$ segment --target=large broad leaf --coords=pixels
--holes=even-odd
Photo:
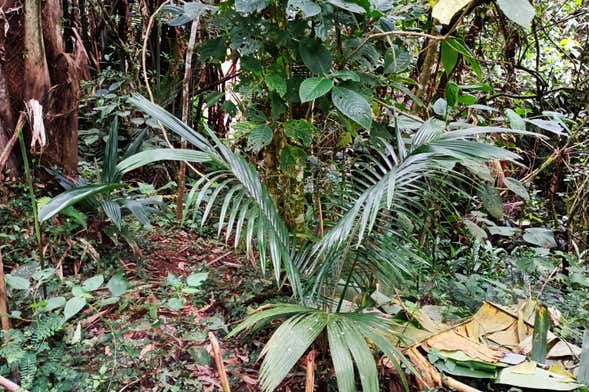
[[[302,103],[306,102],[311,101],[320,97],[326,94],[331,90],[333,86],[333,82],[329,79],[324,77],[314,77],[305,79],[301,84],[299,88],[299,95]]]
[[[66,300],[65,298],[60,296],[61,297],[52,297],[47,299],[46,301],[46,305],[43,311],[48,312],[55,309],[62,307],[66,304]]]
[[[339,87],[335,87],[332,92],[332,100],[337,109],[341,111],[345,115],[364,128],[368,130],[371,126],[372,120],[372,114],[370,104],[362,95],[350,89]]]
[[[505,113],[510,123],[510,127],[513,129],[526,131],[526,125],[524,120],[521,116],[511,109],[505,109]]]
[[[473,1],[471,0],[439,0],[435,5],[432,10],[432,16],[443,24],[449,24],[456,13],[458,12],[467,5]]]
[[[545,248],[553,248],[557,246],[553,233],[551,230],[544,228],[527,228],[524,233],[523,238],[526,242],[535,245]]]
[[[102,185],[91,185],[75,188],[62,193],[55,197],[40,210],[38,218],[40,223],[54,216],[66,208],[75,204],[95,194],[110,192],[120,186],[119,184],[106,184]]]
[[[514,22],[521,26],[525,28],[529,28],[533,19],[535,15],[535,11],[534,7],[530,4],[528,0],[497,0],[497,4],[503,13],[510,19]]]
[[[244,13],[250,13],[264,10],[268,5],[270,0],[235,0],[235,8],[237,12]]]
[[[411,56],[407,50],[400,46],[394,44],[394,48],[389,49],[386,53],[384,57],[384,67],[383,74],[395,73],[399,73],[404,71],[410,66],[411,62]]]
[[[287,7],[287,16],[290,18],[295,18],[298,13],[300,12],[304,18],[308,18],[317,15],[321,12],[321,7],[317,4],[311,0],[288,0]]]
[[[452,82],[448,82],[446,86],[445,96],[446,96],[447,103],[448,105],[453,107],[457,104],[459,97],[459,88],[456,84]]]
[[[331,56],[329,52],[322,44],[320,40],[308,40],[300,43],[299,48],[299,52],[303,62],[311,72],[318,74],[325,74],[329,72],[331,68],[332,62]]]
[[[524,185],[519,181],[513,178],[508,177],[504,179],[504,182],[507,188],[515,194],[520,197],[526,201],[529,201],[530,197],[528,192]]]
[[[487,183],[481,188],[479,192],[479,196],[481,200],[486,211],[493,217],[497,219],[502,219],[504,214],[504,207],[502,199],[500,194],[495,187]]]
[[[121,275],[114,275],[107,284],[107,287],[111,293],[112,297],[119,297],[127,291],[128,287],[128,283],[126,279]]]
[[[313,135],[315,133],[316,129],[314,125],[308,121],[303,119],[297,119],[293,120],[290,120],[284,123],[285,136],[295,139],[303,144],[303,145],[308,146],[312,143]]]
[[[81,297],[74,297],[67,301],[65,305],[64,310],[64,319],[67,320],[74,316],[78,313],[85,307],[86,303],[86,299]]]
[[[5,277],[8,287],[18,290],[28,290],[30,286],[30,283],[28,279],[18,276],[10,274],[6,274]]]
[[[569,379],[536,366],[535,362],[523,362],[518,365],[502,369],[499,374],[496,381],[499,384],[505,384],[513,386],[538,390],[551,391],[570,391],[579,388],[581,385],[569,381]]]
[[[85,281],[84,281],[82,286],[84,290],[88,291],[88,292],[97,290],[103,284],[104,280],[103,274],[99,274],[90,278]]]
[[[366,13],[366,9],[363,7],[353,2],[348,1],[344,0],[328,0],[328,2],[337,7],[354,13],[362,14]]]
[[[269,91],[273,91],[277,93],[280,97],[284,97],[287,91],[287,84],[285,79],[281,76],[277,74],[270,74],[265,77],[265,83]]]
[[[475,223],[473,221],[466,219],[464,219],[463,223],[470,234],[476,239],[483,240],[487,238],[487,236],[486,232]]]
[[[248,136],[248,148],[256,153],[257,153],[262,149],[267,146],[272,142],[273,136],[272,128],[266,124],[260,124],[251,130]]]
[[[199,1],[186,2],[182,7],[174,5],[169,5],[165,6],[162,10],[167,12],[171,14],[169,19],[165,22],[171,26],[180,26],[189,23],[205,14],[206,12],[211,11],[216,9],[217,7],[212,6],[204,4]]]
[[[442,42],[441,49],[441,61],[446,74],[446,75],[450,75],[454,69],[457,63],[458,59],[458,52],[451,46],[447,42]]]

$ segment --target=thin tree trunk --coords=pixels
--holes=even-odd
[[[192,22],[188,46],[186,52],[185,69],[183,82],[182,99],[182,120],[184,123],[188,123],[189,111],[189,105],[190,85],[192,70],[192,59],[199,23],[199,19],[197,19]],[[185,189],[186,173],[186,162],[181,160],[178,171],[178,185],[176,205],[176,217],[179,222],[182,218],[183,214],[183,202]],[[183,139],[181,142],[181,148],[187,148],[187,142]]]

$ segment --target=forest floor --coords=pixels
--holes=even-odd
[[[230,384],[238,390],[257,390],[256,352],[250,352],[257,344],[244,346],[238,337],[224,342],[223,338],[244,313],[245,307],[258,301],[259,290],[270,284],[259,280],[250,262],[222,244],[181,229],[159,229],[148,235],[135,250],[136,254],[120,258],[119,262],[132,287],[126,295],[127,304],[123,310],[114,305],[96,314],[91,314],[82,321],[88,340],[97,340],[110,330],[117,330],[122,338],[118,345],[107,342],[94,346],[91,351],[94,357],[103,357],[98,363],[113,363],[112,369],[116,369],[119,390],[147,390],[159,386],[183,384],[184,389],[192,386],[194,390],[215,391],[222,389],[215,362],[209,332],[213,333],[221,342],[221,353]],[[208,273],[207,279],[197,293],[186,293],[185,281],[192,273]]]

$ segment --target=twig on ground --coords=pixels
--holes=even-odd
[[[311,350],[306,357],[306,375],[305,388],[305,392],[313,392],[315,384],[315,362],[316,352],[315,350]]]
[[[227,375],[222,359],[220,347],[218,342],[214,334],[210,330],[208,333],[209,340],[210,340],[214,358],[221,384],[223,392],[231,392]]]

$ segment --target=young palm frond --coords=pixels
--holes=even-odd
[[[368,292],[376,279],[389,287],[411,273],[410,261],[420,261],[391,223],[403,216],[410,221],[423,207],[425,196],[429,193],[428,180],[462,176],[453,168],[457,163],[480,162],[497,159],[514,161],[518,155],[492,145],[475,141],[478,135],[497,132],[497,128],[472,128],[448,132],[435,121],[428,121],[407,141],[398,133],[396,148],[386,143],[382,156],[357,174],[359,187],[350,191],[350,207],[320,241],[310,247],[292,243],[285,225],[254,167],[226,146],[205,126],[210,142],[161,108],[140,97],[132,97],[133,104],[194,145],[198,152],[206,154],[217,169],[200,178],[188,197],[188,202],[197,209],[204,205],[202,220],[203,225],[216,207],[219,214],[219,234],[225,228],[227,240],[234,233],[236,245],[244,235],[248,250],[255,241],[263,265],[266,254],[270,255],[277,280],[283,267],[295,293],[304,302],[297,270],[301,269],[312,284],[311,297],[317,298],[319,292],[328,293],[326,298],[334,312],[296,305],[274,305],[250,316],[229,335],[234,335],[249,327],[285,316],[290,316],[274,333],[263,350],[260,377],[262,388],[266,391],[274,390],[309,347],[322,334],[327,334],[339,389],[343,391],[355,391],[355,367],[361,376],[360,382],[364,391],[378,391],[378,378],[374,358],[366,340],[371,342],[397,365],[405,360],[391,343],[390,322],[378,315],[358,312],[340,313],[347,289]]]
[[[346,212],[314,247],[313,251],[302,267],[304,274],[315,278],[312,294],[317,294],[317,290],[325,284],[332,287],[338,284],[346,265],[350,264],[350,248],[360,248],[373,233],[376,222],[385,213],[390,214],[393,220],[400,214],[410,216],[421,207],[428,190],[426,181],[435,178],[442,179],[449,176],[464,177],[453,169],[457,164],[467,162],[484,162],[492,160],[504,160],[513,161],[518,158],[516,154],[488,143],[479,142],[475,140],[479,135],[499,132],[497,128],[477,127],[453,131],[447,131],[435,121],[429,120],[406,142],[399,133],[397,137],[398,144],[396,148],[385,142],[385,152],[380,154],[380,161],[365,169],[363,175],[358,177],[358,195]]]
[[[264,358],[260,368],[260,383],[264,391],[272,391],[276,389],[293,367],[316,339],[322,334],[326,334],[332,361],[336,374],[338,390],[344,392],[356,391],[355,367],[360,377],[361,389],[366,392],[379,392],[378,373],[374,356],[368,342],[372,343],[398,367],[399,374],[404,374],[399,364],[402,363],[411,368],[409,363],[394,345],[389,321],[377,314],[365,313],[331,313],[298,305],[286,304],[277,304],[253,314],[232,331],[227,337],[233,336],[251,327],[263,325],[280,317],[289,316],[274,333],[263,349],[261,354]]]
[[[118,156],[118,121],[115,116],[105,150],[102,168],[98,182],[93,184],[86,184],[82,180],[72,181],[62,176],[56,176],[66,191],[51,199],[39,212],[39,222],[45,221],[56,215],[65,209],[79,203],[83,203],[90,209],[94,211],[101,210],[117,228],[121,229],[122,219],[122,208],[126,209],[147,228],[150,224],[147,218],[154,204],[158,204],[158,200],[139,195],[119,197],[116,191],[125,188],[122,178],[124,174],[153,162],[168,160],[183,160],[193,162],[206,162],[212,159],[210,155],[199,151],[187,150],[156,149],[142,152],[136,152],[139,147],[142,135],[132,144],[127,152],[127,157],[117,164]]]
[[[204,154],[221,169],[200,178],[188,197],[188,201],[196,210],[205,205],[201,223],[205,224],[215,206],[219,209],[219,236],[224,228],[227,241],[233,234],[236,246],[245,237],[246,248],[251,252],[254,242],[259,253],[261,266],[264,268],[267,258],[271,260],[276,281],[280,282],[281,271],[284,269],[295,295],[301,296],[298,272],[291,258],[292,252],[288,229],[279,214],[274,202],[254,167],[243,158],[225,145],[204,125],[209,140],[199,134],[168,112],[139,95],[129,99],[131,103],[169,129],[185,139],[197,149],[193,152]]]

